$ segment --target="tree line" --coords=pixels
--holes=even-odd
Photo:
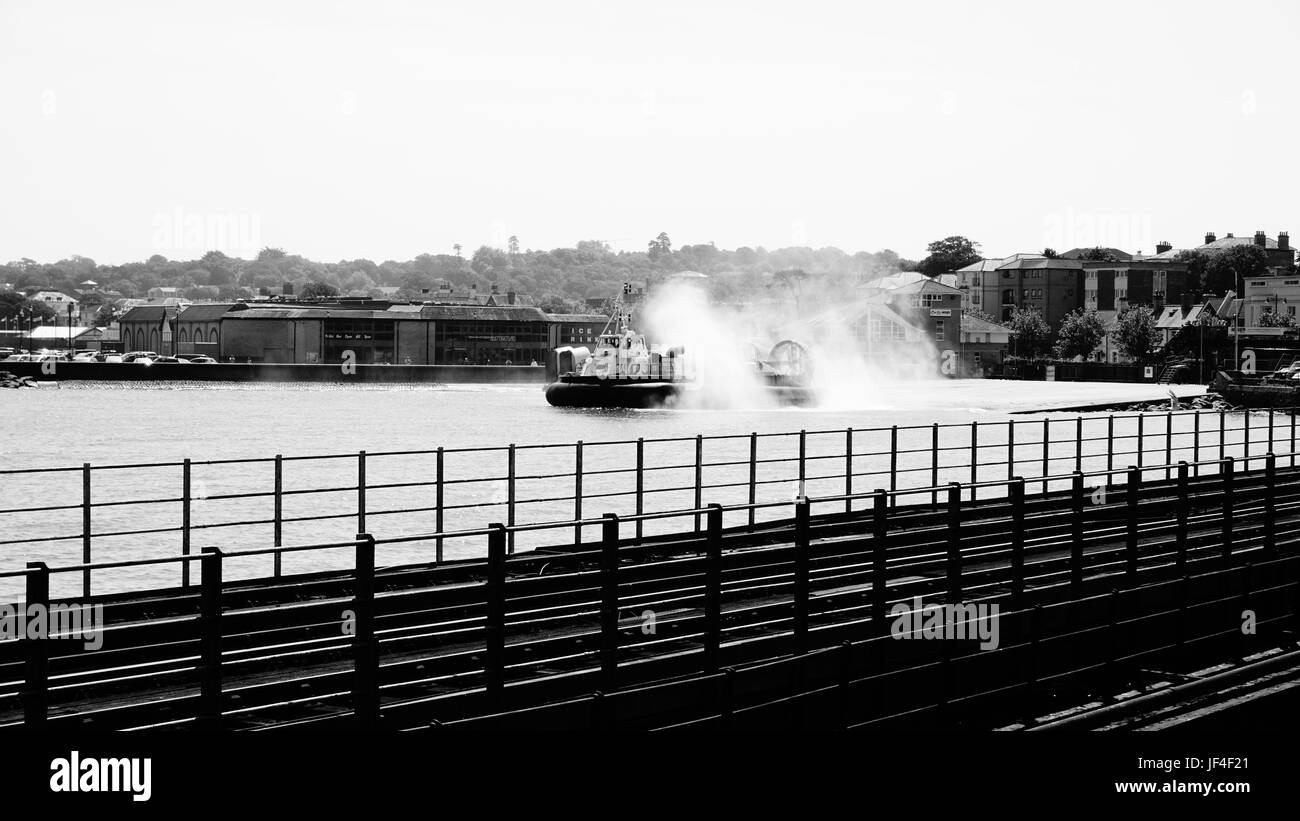
[[[603,240],[580,241],[574,246],[546,250],[521,248],[518,238],[512,236],[504,249],[483,245],[466,258],[458,245],[451,254],[425,253],[407,261],[358,259],[321,263],[273,246],[264,248],[251,260],[211,250],[197,259],[179,260],[156,254],[143,261],[104,266],[87,257],[75,255],[49,264],[25,258],[0,265],[0,281],[15,291],[58,290],[75,296],[87,279],[97,283],[97,292],[112,299],[143,298],[155,287],[177,288],[186,299],[228,301],[247,299],[288,284],[296,294],[343,295],[419,299],[445,282],[458,291],[500,289],[530,296],[535,305],[551,312],[580,311],[585,300],[611,297],[627,282],[644,283],[687,269],[719,278],[708,285],[724,299],[729,289],[746,289],[754,282],[788,271],[862,281],[918,267],[889,249],[851,254],[836,247],[738,248],[726,251],[711,243],[674,247],[667,233],[661,233],[642,251],[615,251]]]

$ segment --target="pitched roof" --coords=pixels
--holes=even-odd
[[[1087,248],[1080,247],[1071,249],[1059,255],[1062,259],[1081,259],[1085,253],[1095,249],[1091,247]],[[1127,261],[1133,259],[1133,254],[1124,251],[1116,248],[1106,247],[1100,249],[1106,252],[1120,261]]]
[[[191,322],[196,321],[209,321],[218,319],[235,307],[234,304],[204,303],[202,304],[192,304],[183,309],[177,318],[181,321]]]
[[[1003,325],[992,322],[982,318],[962,313],[960,326],[963,333],[1006,333],[1015,334],[1013,330]]]
[[[168,315],[168,306],[162,305],[141,305],[130,308],[121,318],[119,322],[148,322],[161,323]]]
[[[1242,245],[1254,245],[1255,241],[1254,237],[1238,237],[1229,235],[1215,240],[1215,241],[1197,246],[1196,250],[1209,250],[1222,249]],[[1264,248],[1267,250],[1277,250],[1278,246],[1276,240],[1266,237]]]
[[[1083,261],[1076,259],[1036,257],[1038,258],[1024,257],[1009,260],[996,270],[1052,269],[1059,270],[1083,270]]]

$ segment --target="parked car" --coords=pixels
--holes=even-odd
[[[138,359],[142,358],[146,358],[151,361],[159,355],[155,352],[149,351],[134,351],[123,354],[122,361],[127,363],[134,362]]]
[[[106,363],[122,363],[124,360],[123,356],[119,354],[110,354],[104,354],[102,361]]]
[[[84,351],[74,354],[72,361],[77,362],[94,362],[99,361],[98,352],[94,351]]]
[[[215,364],[216,360],[212,357],[205,355],[196,355],[191,357],[187,360],[192,364]]]
[[[0,347],[0,360],[4,360],[9,358],[16,354],[15,349],[8,347]]]
[[[178,358],[173,356],[163,355],[152,359],[153,364],[178,364],[183,361]]]

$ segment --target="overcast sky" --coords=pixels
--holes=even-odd
[[[931,239],[960,233],[982,243],[986,255],[1100,244],[1148,252],[1157,240],[1195,246],[1205,232],[1300,231],[1295,202],[1300,4],[1152,2],[744,2],[345,2],[0,2],[0,258],[52,261],[78,253],[105,263],[198,256],[213,246],[246,256],[267,244],[323,261],[366,257],[380,261],[518,239],[524,248],[548,248],[596,238],[632,250],[664,230],[676,244],[839,246],[847,251],[890,249],[918,259]]]

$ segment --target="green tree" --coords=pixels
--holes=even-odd
[[[931,243],[927,246],[928,256],[917,265],[917,271],[928,276],[933,276],[958,269],[983,260],[979,250],[980,245],[963,236],[955,235]]]
[[[1057,356],[1064,359],[1085,358],[1089,357],[1105,338],[1105,327],[1094,309],[1077,309],[1065,317],[1059,330],[1055,350]]]
[[[336,297],[339,293],[338,289],[331,285],[324,283],[313,281],[303,286],[300,293],[300,297],[304,299],[315,299]]]
[[[1115,334],[1116,343],[1121,351],[1129,358],[1141,364],[1149,361],[1156,348],[1159,334],[1151,307],[1140,305],[1134,305],[1127,308],[1118,316]]]
[[[656,261],[663,257],[672,253],[672,246],[670,238],[665,232],[661,232],[656,238],[648,243],[648,249],[647,253],[650,260]]]
[[[1022,357],[1031,358],[1044,354],[1050,346],[1050,327],[1039,311],[1033,308],[1014,307],[1006,326],[1014,332],[1013,343],[1015,354]]]
[[[1086,261],[1115,262],[1121,261],[1107,249],[1098,246],[1084,250],[1080,255],[1079,258]]]
[[[1204,272],[1205,289],[1218,295],[1232,289],[1239,295],[1244,293],[1244,279],[1268,274],[1267,255],[1264,249],[1252,244],[1239,244],[1211,252],[1206,260]]]

